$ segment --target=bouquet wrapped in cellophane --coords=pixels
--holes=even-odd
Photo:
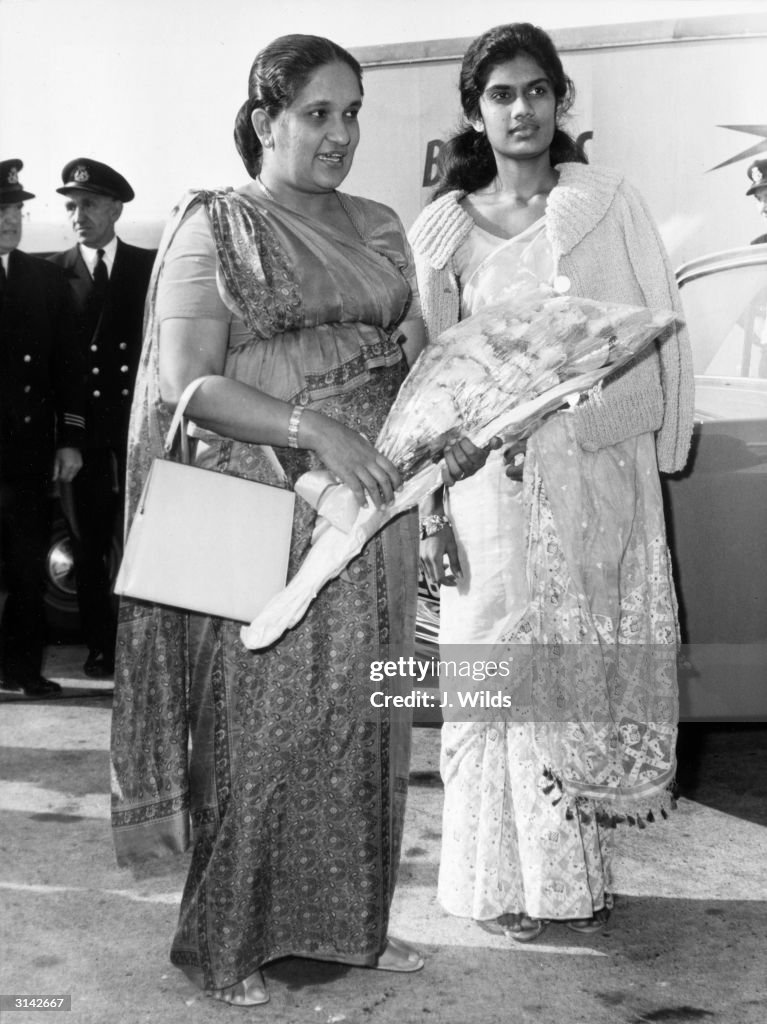
[[[405,480],[392,505],[382,509],[357,505],[349,488],[336,482],[330,474],[319,470],[306,474],[296,483],[296,491],[318,509],[319,519],[312,546],[295,577],[240,634],[245,646],[254,650],[268,645],[301,619],[320,588],[339,573],[381,527],[444,483],[440,453],[464,435],[481,448],[497,435],[505,442],[527,437],[546,416],[589,389],[636,355],[675,319],[675,313],[593,301],[559,294],[543,285],[510,292],[504,300],[491,304],[443,333],[421,353],[404,383],[376,442],[376,448],[397,466]]]

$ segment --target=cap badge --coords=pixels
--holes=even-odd
[[[75,170],[73,174],[73,180],[79,183],[90,181],[90,175],[88,169],[84,166],[80,165]]]
[[[12,185],[18,184],[18,171],[16,167],[11,167],[8,172],[7,177],[7,184]]]

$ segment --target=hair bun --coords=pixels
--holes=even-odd
[[[250,99],[246,99],[239,109],[236,115],[234,129],[234,139],[237,150],[250,177],[256,178],[260,170],[262,151],[262,147],[251,121],[252,105]]]

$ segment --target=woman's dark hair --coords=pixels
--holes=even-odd
[[[575,93],[574,85],[565,72],[553,42],[544,30],[529,23],[513,23],[492,28],[472,42],[463,58],[459,83],[464,120],[458,133],[448,140],[440,154],[440,179],[432,198],[436,198],[453,189],[471,192],[489,184],[496,175],[496,162],[486,135],[471,128],[471,122],[480,119],[480,98],[494,68],[521,55],[528,56],[540,66],[551,84],[557,103],[557,126],[550,148],[551,166],[564,162],[588,162],[579,144],[558,125],[571,106]]]
[[[275,39],[257,54],[250,71],[248,83],[248,98],[239,110],[235,120],[234,137],[237,149],[249,175],[255,179],[261,168],[263,149],[252,124],[251,117],[254,110],[263,109],[271,118],[290,107],[301,90],[319,68],[338,62],[346,64],[355,74],[362,94],[362,69],[357,60],[347,51],[329,39],[312,35],[290,34]]]

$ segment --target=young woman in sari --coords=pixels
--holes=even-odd
[[[524,460],[524,481],[506,479],[503,454],[496,452],[478,474],[428,502],[421,556],[429,578],[442,586],[440,640],[445,658],[453,645],[493,645],[503,639],[512,655],[531,643],[538,653],[534,669],[544,688],[531,722],[447,721],[441,734],[445,800],[439,898],[446,909],[522,941],[534,940],[552,918],[567,922],[575,931],[598,931],[611,907],[611,827],[619,820],[640,821],[665,804],[674,768],[677,618],[657,470],[676,471],[685,465],[692,428],[693,382],[689,344],[679,323],[575,409],[552,416],[530,439]],[[676,286],[658,234],[641,198],[618,171],[588,166],[582,152],[559,125],[572,100],[572,87],[549,36],[530,24],[511,24],[492,29],[471,43],[463,62],[459,84],[466,127],[446,144],[441,182],[410,233],[428,339],[497,299],[511,283],[542,282],[566,294],[631,305],[680,309]],[[559,721],[551,723],[553,696],[565,702]],[[475,655],[486,659],[492,648],[476,646]]]
[[[370,707],[370,662],[409,651],[414,628],[417,545],[414,517],[403,515],[378,535],[344,573],[323,590],[302,622],[266,651],[250,652],[239,641],[241,624],[130,600],[122,604],[113,727],[114,823],[118,859],[125,864],[187,847],[191,820],[194,850],[170,959],[211,995],[234,1004],[267,1002],[261,966],[279,957],[298,956],[408,973],[424,966],[415,949],[386,935],[398,861],[408,775],[410,722]],[[423,337],[414,271],[402,226],[390,208],[337,192],[350,168],[359,137],[361,70],[354,58],[331,41],[309,35],[278,38],[258,55],[250,72],[249,95],[236,120],[235,141],[252,180],[240,189],[186,195],[166,228],[151,285],[146,338],[132,414],[128,483],[128,521],[132,518],[151,462],[159,453],[175,405],[189,382],[206,375],[187,408],[196,429],[198,465],[287,488],[312,467],[325,467],[351,488],[360,502],[387,503],[400,483],[399,471],[371,445]],[[316,513],[300,500],[296,506],[289,571],[293,573],[310,544]],[[460,442],[447,455],[449,469],[457,477],[485,460],[471,445]]]

